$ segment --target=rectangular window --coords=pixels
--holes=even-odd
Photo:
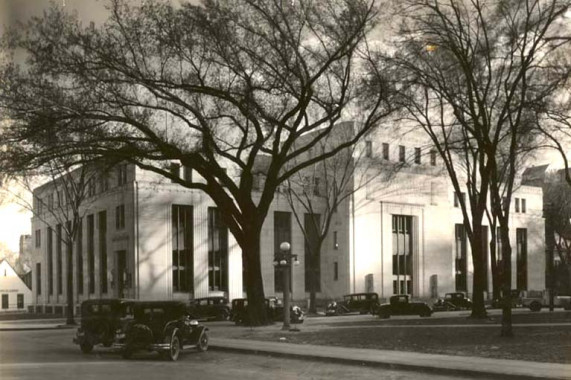
[[[390,160],[389,145],[388,143],[383,143],[382,146],[382,155],[384,160]]]
[[[183,168],[183,174],[184,180],[188,182],[192,182],[192,168],[185,166]]]
[[[77,291],[79,295],[83,294],[84,285],[83,272],[83,248],[82,244],[83,236],[83,230],[82,221],[80,220],[79,222],[77,236],[77,247],[76,245],[77,251],[76,267],[77,275],[76,274],[77,281]]]
[[[334,262],[333,281],[338,281],[339,277],[338,266],[338,262]]]
[[[417,164],[421,164],[421,149],[419,148],[415,148],[415,163]]]
[[[109,184],[108,177],[106,174],[102,174],[99,178],[99,185],[100,191],[101,193],[106,192],[109,188]]]
[[[307,238],[304,245],[305,283],[305,291],[308,292],[314,291],[319,292],[321,291],[321,266],[320,251],[318,250],[319,232],[318,228],[321,226],[321,215],[305,213],[304,216],[304,228]]]
[[[465,205],[465,194],[464,192],[461,192],[459,196],[457,192],[455,192],[454,195],[454,207],[458,208],[461,207],[461,201],[463,201]],[[461,200],[460,199],[461,197]]]
[[[209,282],[209,290],[228,291],[228,230],[224,223],[219,209],[211,207],[208,210],[208,250],[209,254],[208,258]]]
[[[169,170],[171,175],[175,177],[180,178],[180,164],[176,163],[170,163],[170,167]],[[171,179],[171,182],[177,182],[173,179]]]
[[[53,210],[54,208],[54,194],[52,193],[48,195],[48,210]]]
[[[39,229],[35,231],[35,247],[38,248],[41,246],[41,230]]]
[[[118,206],[117,206],[115,211],[116,221],[116,230],[121,230],[125,228],[125,207],[124,205],[120,205]]]
[[[194,278],[193,233],[193,207],[188,205],[172,205],[172,284],[174,292],[185,292],[192,293],[194,290]]]
[[[53,279],[53,231],[51,227],[47,227],[47,245],[48,243],[47,249],[48,261],[47,265],[48,277],[48,294],[52,296],[54,288]]]
[[[99,253],[100,264],[99,271],[99,280],[101,288],[101,293],[107,293],[108,289],[108,282],[107,247],[107,222],[106,211],[102,211],[98,213],[98,231]]]
[[[291,245],[291,212],[286,212],[276,211],[274,214],[274,256],[281,254],[280,245],[283,242],[289,242]],[[274,269],[274,288],[276,292],[283,292],[283,274],[284,270],[277,265]],[[291,270],[290,272],[290,280],[291,278]]]
[[[413,255],[413,249],[412,216],[402,215],[392,215],[392,241],[393,245],[392,252],[392,258],[393,278],[399,284],[394,294],[412,294]],[[410,287],[404,287],[410,281]]]
[[[117,167],[117,182],[118,186],[121,186],[126,184],[127,182],[127,165],[123,164]]]
[[[37,295],[41,295],[42,293],[42,284],[41,267],[41,263],[36,263],[36,293]]]
[[[57,294],[60,295],[63,293],[63,276],[62,271],[63,267],[62,258],[62,239],[63,241],[62,232],[62,225],[58,224],[56,227],[56,260],[57,282]]]
[[[405,162],[406,158],[406,155],[405,146],[399,145],[399,161],[401,162]]]
[[[516,231],[516,236],[517,252],[516,265],[517,275],[516,273],[517,281],[517,290],[527,290],[527,229],[523,228],[517,228]]]
[[[459,292],[467,292],[467,245],[465,228],[463,224],[456,224],[455,227],[455,281],[456,285],[455,289]]]
[[[522,197],[521,202],[521,211],[522,213],[526,213],[526,199],[523,199]]]
[[[19,309],[23,309],[24,307],[24,294],[17,294],[17,308]]]
[[[2,294],[2,309],[8,309],[9,307],[9,295],[7,294]]]
[[[436,166],[437,160],[437,153],[434,149],[430,151],[430,160],[431,166]]]
[[[88,184],[88,195],[89,197],[97,195],[96,194],[96,183],[94,178],[90,178],[88,181],[87,186]]]
[[[520,200],[519,198],[515,198],[515,212],[518,213],[520,212]]]
[[[317,196],[320,196],[320,178],[318,177],[314,177],[313,180],[313,194]]]
[[[489,257],[489,251],[488,230],[488,226],[482,226],[482,234],[481,239],[482,247],[481,245],[482,253],[484,258],[483,262],[484,266],[483,279],[482,279],[484,286],[484,290],[488,292],[488,279]]]
[[[367,141],[365,142],[366,146],[366,150],[365,154],[368,158],[372,157],[372,141]]]
[[[87,259],[88,281],[88,290],[89,294],[95,294],[95,261],[94,234],[95,226],[94,215],[88,215],[87,218]]]
[[[339,232],[335,231],[333,233],[333,248],[336,250],[338,250],[339,246],[338,239],[338,233]]]

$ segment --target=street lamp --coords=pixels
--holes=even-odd
[[[284,307],[284,317],[282,330],[290,330],[290,277],[293,269],[293,265],[299,265],[298,257],[290,252],[291,246],[289,242],[282,242],[280,245],[280,253],[275,256],[273,264],[276,268],[282,268],[283,281]]]

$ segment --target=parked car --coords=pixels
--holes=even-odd
[[[455,311],[460,309],[455,305],[448,301],[442,298],[440,298],[432,304],[432,310],[433,312],[444,311]]]
[[[346,313],[357,312],[364,314],[369,313],[375,315],[379,305],[379,298],[377,293],[368,292],[370,293],[355,293],[344,295],[342,301],[337,302],[335,301],[327,305],[326,312],[326,316],[341,315]]]
[[[80,348],[83,353],[90,353],[96,345],[100,344],[106,347],[110,347],[113,343],[116,329],[120,328],[124,321],[129,320],[133,318],[133,306],[135,301],[122,299],[93,299],[82,302],[81,307],[81,316],[80,325],[73,340]]]
[[[249,318],[247,306],[248,306],[248,302],[246,298],[237,298],[232,301],[232,305],[231,320],[237,324],[249,324]],[[283,303],[275,297],[269,297],[265,299],[268,318],[273,321],[283,321],[284,309]],[[302,310],[298,306],[292,305],[290,308],[290,323],[298,324],[303,323],[305,316]]]
[[[207,297],[190,300],[189,309],[190,314],[195,318],[202,319],[227,320],[230,316],[230,304],[227,298],[223,297]]]
[[[514,308],[521,307],[522,305],[522,301],[520,291],[516,289],[511,289],[510,293],[510,297],[511,307]],[[491,307],[494,308],[502,308],[502,307],[504,300],[503,294],[505,293],[501,289],[499,297],[495,297],[492,301]]]
[[[173,361],[177,360],[182,350],[195,349],[202,352],[207,350],[209,338],[207,328],[191,318],[186,303],[178,301],[141,301],[134,304],[133,310],[134,314],[133,320],[125,324],[116,331],[114,347],[121,349],[123,358],[130,358],[134,352],[141,350],[158,352],[163,358]]]
[[[408,295],[395,295],[390,298],[390,302],[379,305],[378,314],[380,318],[389,318],[393,315],[418,315],[422,317],[428,317],[432,315],[432,309],[424,302],[410,301]]]
[[[448,302],[452,304],[456,307],[456,310],[469,309],[473,308],[472,307],[472,303],[471,299],[467,297],[464,293],[460,292],[454,292],[450,293],[446,293],[444,299],[445,302]]]

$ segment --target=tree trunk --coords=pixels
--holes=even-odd
[[[262,274],[261,268],[260,241],[261,229],[250,229],[244,232],[245,245],[242,249],[243,265],[245,269],[246,292],[248,301],[248,307],[249,321],[251,326],[258,326],[267,325],[272,321],[269,321],[266,308]]]
[[[74,314],[74,305],[73,282],[73,243],[68,240],[68,244],[66,246],[66,259],[67,263],[66,284],[66,299],[67,303],[66,322],[67,325],[75,325]]]
[[[483,319],[487,317],[484,300],[484,296],[486,272],[484,253],[482,241],[482,227],[481,222],[476,221],[474,222],[473,229],[472,254],[474,270],[472,304],[471,318]]]
[[[309,283],[310,297],[310,306],[308,312],[313,314],[317,313],[316,303],[316,299],[317,287],[318,283],[316,274],[317,274],[319,268],[320,262],[318,259],[320,256],[321,247],[323,242],[321,239],[317,239],[315,246],[311,248],[310,269]]]
[[[511,282],[511,246],[509,238],[509,229],[506,222],[504,223],[500,222],[500,234],[502,249],[502,260],[503,264],[502,281],[503,289],[502,317],[501,336],[504,337],[513,337],[512,320]]]

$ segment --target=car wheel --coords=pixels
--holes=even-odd
[[[173,335],[169,337],[167,337],[164,342],[169,344],[169,348],[167,352],[166,353],[166,358],[171,361],[175,361],[178,359],[181,349],[179,337],[177,335]]]
[[[90,343],[86,342],[80,344],[80,348],[82,352],[82,353],[87,354],[92,352],[94,345]]]
[[[225,321],[229,319],[229,312],[225,310],[221,310],[217,317],[217,320],[221,321]]]
[[[197,349],[199,352],[203,352],[207,351],[209,342],[208,332],[204,331],[199,340],[197,345]]]
[[[542,307],[541,303],[534,301],[529,305],[529,309],[534,312],[536,312],[540,311]]]

